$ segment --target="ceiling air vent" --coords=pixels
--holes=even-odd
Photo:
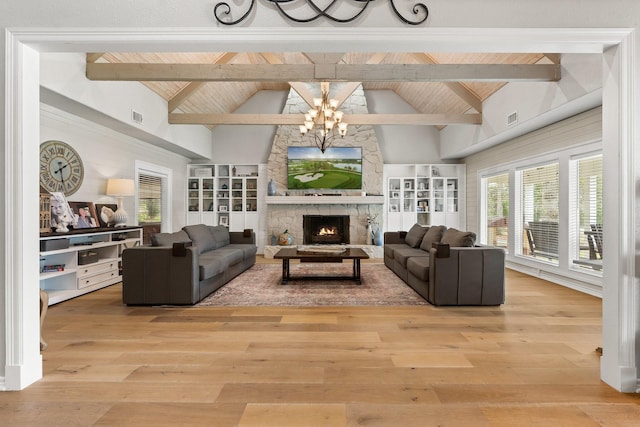
[[[507,125],[512,125],[517,123],[518,121],[518,114],[517,112],[513,112],[507,116]]]
[[[140,124],[144,123],[143,122],[143,118],[142,114],[133,110],[132,111],[132,120],[137,123]]]

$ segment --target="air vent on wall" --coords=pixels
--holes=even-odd
[[[142,114],[133,110],[132,111],[132,120],[137,123],[140,124],[144,123],[143,122],[143,118]]]
[[[517,112],[513,112],[507,116],[507,125],[512,125],[518,122],[518,114]]]

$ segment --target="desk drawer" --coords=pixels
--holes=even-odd
[[[83,266],[78,266],[77,275],[80,279],[86,276],[91,276],[96,274],[113,270],[117,270],[118,266],[116,259],[111,261]]]
[[[119,277],[117,269],[112,271],[110,271],[92,276],[85,276],[77,279],[77,285],[78,289],[80,289],[100,283],[109,280]]]

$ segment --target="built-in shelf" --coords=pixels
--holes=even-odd
[[[123,227],[121,228],[90,228],[71,230],[66,233],[49,232],[40,234],[40,288],[49,294],[49,306],[117,283],[122,280],[121,271],[121,254],[124,249],[142,244],[142,227]],[[42,272],[45,266],[59,267],[59,271]],[[82,262],[84,253],[91,254],[93,259],[89,262]]]
[[[266,196],[266,204],[294,205],[307,204],[307,205],[318,204],[370,204],[384,204],[384,196]]]

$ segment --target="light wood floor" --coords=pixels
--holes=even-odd
[[[43,330],[50,347],[44,352],[44,378],[24,391],[0,393],[0,424],[10,426],[86,426],[100,425],[191,426],[441,426],[639,426],[640,397],[618,393],[599,380],[599,357],[595,349],[601,345],[601,300],[509,270],[506,303],[501,307],[415,307],[223,308],[163,308],[122,306],[119,285],[50,307]]]

